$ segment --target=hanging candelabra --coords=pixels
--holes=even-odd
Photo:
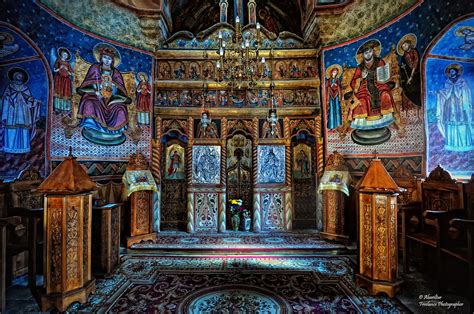
[[[222,32],[219,32],[218,39],[219,45],[217,51],[219,58],[216,62],[216,81],[226,83],[232,91],[235,89],[252,89],[256,87],[258,81],[264,78],[265,61],[265,57],[259,57],[260,35],[260,24],[256,23],[256,40],[252,40],[251,32],[247,32],[245,37],[241,30],[241,25],[239,15],[235,20],[235,31],[230,42],[226,42],[223,38]]]

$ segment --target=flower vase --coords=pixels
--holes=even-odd
[[[243,230],[247,232],[251,231],[250,230],[251,224],[251,218],[249,217],[244,217],[243,222]]]
[[[232,230],[237,231],[238,231],[240,224],[240,218],[238,214],[231,216],[231,220]]]

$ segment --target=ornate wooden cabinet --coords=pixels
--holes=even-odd
[[[398,256],[397,233],[397,195],[401,190],[385,169],[380,159],[376,158],[372,160],[367,171],[357,184],[358,193],[357,197],[358,255],[358,267],[356,277],[356,284],[365,286],[371,294],[385,293],[392,298],[399,289],[402,281],[397,279]]]
[[[45,208],[44,215],[45,226],[44,230],[45,248],[44,252],[45,266],[44,290],[41,294],[41,310],[45,311],[54,306],[60,311],[65,311],[70,304],[77,301],[85,304],[89,294],[95,290],[95,281],[91,273],[91,226],[92,204],[92,190],[96,189],[96,184],[90,180],[87,174],[74,157],[70,154],[51,174],[39,187],[38,191],[46,194],[44,204]]]

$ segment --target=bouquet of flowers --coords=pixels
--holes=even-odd
[[[248,209],[243,205],[243,200],[239,199],[231,199],[230,202],[231,205],[230,212],[232,216],[238,215],[240,216],[241,215],[245,218],[250,217],[250,213]]]

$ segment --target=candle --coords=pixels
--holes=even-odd
[[[219,54],[221,55],[219,56],[223,56],[224,55],[224,51],[223,48],[220,48]]]
[[[219,61],[217,61],[216,66],[218,69],[219,69],[221,65]]]
[[[240,21],[239,15],[238,17],[237,15],[235,20],[237,24],[241,22]]]
[[[262,57],[262,58],[261,62],[264,63],[265,63],[265,57]]]
[[[257,22],[256,26],[257,30],[260,30],[260,24]]]

